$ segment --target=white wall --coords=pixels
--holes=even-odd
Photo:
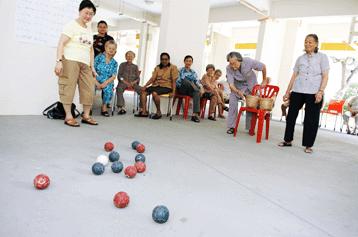
[[[56,54],[56,49],[45,46],[16,42],[15,37],[15,17],[16,1],[0,1],[0,21],[4,23],[2,27],[2,36],[0,39],[0,79],[1,83],[0,92],[0,115],[21,114],[40,114],[45,107],[58,100],[57,85],[57,79],[53,71],[55,66]]]

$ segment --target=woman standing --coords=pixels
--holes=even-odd
[[[81,126],[73,117],[71,113],[71,108],[77,84],[79,89],[80,103],[83,104],[83,108],[84,112],[82,116],[82,123],[93,125],[97,125],[98,123],[88,115],[93,102],[93,91],[95,81],[93,77],[96,73],[93,66],[94,61],[93,42],[93,36],[91,28],[88,24],[92,19],[96,12],[96,9],[92,2],[88,0],[84,0],[80,3],[79,10],[79,16],[77,19],[72,21],[65,26],[60,38],[57,50],[57,57],[55,69],[56,76],[59,76],[59,92],[60,100],[63,104],[66,115],[64,123],[69,126],[76,127]]]
[[[294,128],[299,111],[305,103],[305,113],[302,145],[306,148],[303,150],[307,153],[311,153],[313,152],[312,148],[314,144],[318,129],[319,123],[320,110],[322,106],[323,95],[328,81],[329,63],[328,58],[325,54],[318,52],[318,37],[314,34],[310,34],[306,36],[304,44],[305,49],[305,53],[299,57],[296,61],[291,79],[283,99],[285,101],[289,100],[290,104],[286,122],[286,128],[283,142],[279,143],[279,146],[292,146],[292,143],[294,135]]]

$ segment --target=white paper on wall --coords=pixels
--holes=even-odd
[[[16,7],[16,40],[20,42],[39,44],[52,47],[56,47],[61,33],[65,24],[78,17],[78,9],[80,0],[17,0]]]

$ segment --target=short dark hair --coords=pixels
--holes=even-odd
[[[160,54],[160,60],[161,60],[163,56],[167,56],[170,61],[170,56],[168,53],[164,52]],[[165,66],[160,62],[161,63],[157,66],[161,69]],[[170,63],[170,62],[168,64],[169,68],[171,64]]]
[[[220,69],[216,69],[215,72],[215,74],[218,73],[222,74],[222,71]]]
[[[102,20],[97,23],[97,27],[101,24],[105,24],[108,28],[107,22],[103,20]]]
[[[79,6],[79,11],[80,11],[86,8],[91,8],[94,12],[95,15],[96,13],[96,8],[94,4],[89,0],[82,0],[82,1]]]
[[[229,63],[229,59],[232,58],[238,58],[236,59],[240,62],[244,61],[243,60],[242,56],[239,52],[234,51],[230,52],[227,56],[227,60]]]
[[[208,69],[212,69],[215,70],[215,66],[212,64],[208,64],[206,67],[206,71],[208,71]]]
[[[317,44],[318,45],[319,44],[319,40],[317,35],[315,34],[309,34],[304,38],[307,39],[309,37],[313,38],[314,40]],[[315,46],[314,53],[317,53],[319,49],[320,48],[316,47]]]
[[[187,59],[191,58],[193,62],[193,57],[191,55],[187,55],[184,57],[184,61]]]
[[[170,59],[170,55],[168,53],[164,52],[160,54],[160,59],[162,59],[162,56],[167,56],[168,58],[169,59]]]

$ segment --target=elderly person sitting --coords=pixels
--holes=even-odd
[[[355,124],[353,132],[353,134],[357,131],[358,127],[358,96],[353,96],[349,101],[347,105],[347,110],[343,115],[344,125],[348,126],[347,127],[347,134],[351,134],[352,133],[350,130],[348,121],[349,122],[350,117],[354,118]]]
[[[253,88],[257,83],[257,78],[254,70],[258,71],[262,71],[262,86],[265,86],[267,84],[266,71],[266,66],[262,63],[256,60],[247,57],[243,58],[239,52],[230,52],[227,56],[227,60],[229,64],[226,68],[227,80],[229,84],[231,91],[229,102],[229,111],[227,123],[228,130],[227,131],[228,134],[233,134],[236,120],[238,112],[238,104],[239,100],[245,100],[245,95],[251,94]],[[251,122],[252,113],[247,111],[246,116],[246,127],[247,131],[250,128]]]
[[[140,78],[139,77],[139,70],[137,65],[132,63],[135,57],[135,53],[131,51],[127,51],[125,55],[126,61],[126,62],[121,63],[118,70],[118,75],[117,96],[117,100],[118,114],[121,115],[126,113],[124,96],[123,95],[124,91],[128,88],[133,88],[140,96],[141,92],[141,87],[139,86],[139,82]]]
[[[165,94],[175,94],[176,82],[178,75],[178,70],[176,66],[170,63],[170,58],[169,54],[164,52],[160,56],[160,64],[157,66],[155,68],[150,79],[142,88],[140,100],[141,104],[141,109],[139,113],[134,116],[139,117],[148,117],[148,112],[146,107],[147,95],[152,94],[155,105],[157,110],[155,114],[150,119],[160,119],[162,116],[160,108],[160,95]]]
[[[215,66],[212,64],[208,64],[206,67],[206,74],[204,74],[201,80],[201,85],[202,83],[205,92],[202,96],[202,98],[209,99],[210,101],[209,110],[209,114],[208,119],[211,120],[216,121],[215,117],[214,116],[215,111],[218,101],[217,84],[216,86],[214,75],[215,70]]]

